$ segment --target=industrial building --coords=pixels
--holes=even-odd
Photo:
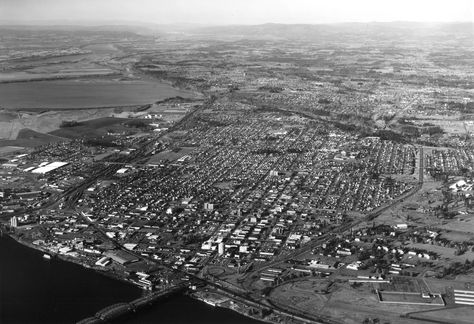
[[[113,251],[108,251],[104,253],[105,256],[122,265],[124,265],[132,263],[138,261],[138,258],[124,251],[119,250],[115,250]]]
[[[48,163],[50,164],[43,165],[31,171],[32,173],[39,174],[45,174],[49,172],[62,167],[70,163],[66,162],[51,162],[53,163]]]

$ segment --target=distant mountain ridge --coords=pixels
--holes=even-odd
[[[35,30],[58,30],[68,32],[76,31],[91,32],[128,32],[145,35],[159,35],[176,33],[191,36],[218,38],[227,37],[293,39],[312,39],[335,34],[367,35],[386,34],[405,34],[409,32],[419,35],[439,34],[469,36],[474,36],[474,27],[473,22],[431,23],[398,21],[398,22],[339,23],[329,24],[288,24],[270,23],[255,25],[225,25],[205,26],[197,24],[165,24],[131,23],[123,22],[119,24],[101,25],[58,24],[52,25],[15,25],[3,24],[0,20],[0,30],[18,30],[22,31]]]
[[[293,24],[289,25],[285,24],[278,24],[246,25],[214,26],[198,28],[188,31],[197,35],[220,36],[236,36],[263,37],[267,36],[290,39],[297,38],[314,38],[315,36],[344,33],[347,34],[360,34],[399,33],[414,32],[418,34],[442,33],[453,34],[457,33],[473,35],[473,22],[447,23],[428,23],[406,22],[395,22],[385,23],[374,22],[370,23],[349,23],[327,24]]]

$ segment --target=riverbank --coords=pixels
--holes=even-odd
[[[28,241],[23,239],[17,235],[3,230],[3,235],[9,237],[17,243],[29,249],[54,256],[52,260],[48,260],[44,259],[43,263],[48,264],[56,259],[63,261],[67,263],[72,263],[88,270],[92,270],[92,272],[108,278],[118,282],[126,283],[127,285],[136,289],[140,287],[122,277],[107,272],[101,271],[70,257],[55,253],[39,246],[35,245]],[[262,319],[252,316],[245,312],[245,309],[238,307],[234,307],[230,304],[228,305],[214,305],[214,307],[223,309],[239,315],[248,318],[248,323],[263,323]],[[205,305],[211,305],[193,294],[194,293],[185,293],[182,294]],[[150,312],[153,314],[154,309],[150,307],[143,309],[143,317],[151,316],[146,312]],[[134,321],[135,316],[139,316],[140,312],[138,312],[131,315],[126,315],[129,319],[131,324]],[[86,318],[95,315],[95,312],[83,317]],[[121,323],[123,321],[119,318],[117,321]],[[130,298],[129,302],[135,298]],[[268,323],[273,323],[268,321],[264,321]],[[139,291],[144,292],[141,288]],[[104,307],[111,306],[108,305]]]
[[[213,307],[186,294],[182,294],[171,298],[159,303],[154,307],[145,308],[139,312],[127,315],[111,322],[115,324],[158,323],[165,323],[174,324],[178,323],[185,324],[220,324],[224,323],[229,324],[263,324],[263,322],[244,315],[231,309],[222,307]]]
[[[220,294],[216,292],[211,293],[219,298],[206,298],[199,292],[188,293],[187,295],[206,304],[211,306],[230,310],[253,320],[257,321],[261,323],[270,323],[274,324],[279,322],[275,322],[257,317],[251,315],[246,312],[244,308],[240,307],[237,302],[224,295]]]
[[[65,262],[57,257],[47,260],[43,258],[42,251],[30,248],[26,244],[20,243],[9,235],[4,234],[0,239],[0,256],[1,260],[0,273],[0,323],[74,323],[92,315],[98,311],[110,305],[125,302],[138,298],[142,295],[142,290],[132,285],[123,283],[112,278],[106,277],[72,262]]]
[[[39,251],[52,257],[61,260],[61,261],[73,263],[80,266],[84,268],[95,272],[96,273],[109,278],[115,280],[131,285],[142,290],[141,286],[139,286],[128,280],[124,277],[119,276],[117,273],[113,273],[99,269],[82,262],[75,258],[51,251],[43,247],[34,244],[26,240],[20,238],[20,237],[9,232],[4,231],[3,234],[9,237],[19,244],[34,250]]]

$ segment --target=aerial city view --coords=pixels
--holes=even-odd
[[[474,12],[471,0],[354,1],[268,0],[131,1],[125,0],[0,0],[0,323],[259,323],[376,324],[474,324]]]

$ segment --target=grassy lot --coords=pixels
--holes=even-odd
[[[355,288],[351,287],[349,283],[335,283],[330,286],[328,294],[317,293],[321,287],[327,285],[329,281],[325,279],[317,279],[311,278],[293,282],[286,283],[277,287],[272,290],[269,297],[272,303],[280,307],[300,311],[307,314],[330,316],[344,323],[356,323],[360,324],[365,318],[378,318],[381,323],[388,322],[392,324],[397,324],[419,323],[416,320],[401,318],[400,315],[409,312],[425,310],[427,306],[386,304],[380,303],[377,296],[373,291],[373,286],[370,284],[363,284]]]
[[[68,127],[64,127],[57,130],[51,132],[50,134],[67,138],[94,137],[106,135],[109,130],[116,132],[129,131],[129,128],[120,124],[128,120],[127,119],[111,117],[105,117],[101,118],[95,119],[80,122],[78,126]]]
[[[66,139],[55,135],[45,134],[38,132],[26,128],[21,130],[15,140],[0,140],[0,146],[13,146],[34,147],[39,146],[51,143],[60,142],[67,140]]]
[[[188,147],[181,147],[177,152],[169,150],[166,150],[152,156],[148,162],[149,163],[153,164],[154,163],[159,163],[163,161],[174,161],[182,157],[191,153],[196,148]]]
[[[3,122],[10,122],[16,119],[18,115],[16,112],[9,111],[7,110],[2,110],[4,111],[0,111],[0,121]]]
[[[454,307],[444,308],[436,310],[432,310],[411,314],[410,317],[411,318],[419,319],[427,321],[432,320],[437,321],[441,321],[449,323],[464,324],[472,324],[474,320],[474,306],[460,306],[458,307]]]
[[[308,312],[310,312],[321,309],[327,301],[329,296],[322,294],[317,294],[313,291],[321,284],[320,280],[310,280],[312,279],[299,282],[292,282],[280,285],[271,291],[270,296],[271,300],[283,304],[288,304],[292,305],[296,308]],[[327,283],[327,279],[323,281]]]
[[[377,286],[379,290],[389,291],[402,292],[412,292],[417,293],[421,292],[420,286],[418,283],[417,279],[413,278],[399,277],[394,277],[391,283],[377,283],[376,286]]]
[[[454,219],[450,220],[439,228],[444,229],[451,231],[443,233],[443,237],[457,241],[464,241],[467,237],[467,239],[474,238],[474,222],[474,217],[471,213],[471,215],[463,215]]]
[[[10,155],[11,153],[23,150],[25,148],[18,146],[3,146],[1,147],[0,148],[0,156],[5,155]]]
[[[440,259],[445,259],[443,258],[450,259],[450,260],[463,262],[467,259],[470,260],[474,260],[474,252],[472,252],[468,251],[461,255],[454,255],[455,249],[440,246],[428,244],[415,243],[411,243],[407,246],[420,249],[424,249],[438,254]]]
[[[422,188],[419,192],[393,207],[383,212],[380,216],[375,219],[376,223],[382,224],[393,225],[401,223],[406,223],[410,225],[431,225],[436,226],[441,225],[443,220],[435,217],[435,216],[428,212],[417,211],[409,207],[414,206],[428,210],[438,205],[440,200],[442,201],[443,197],[440,190],[441,182],[425,182]]]
[[[416,323],[416,321],[400,318],[400,315],[409,312],[424,310],[428,306],[395,304],[384,304],[379,302],[377,295],[373,292],[373,288],[371,284],[364,284],[357,288],[352,288],[347,284],[338,284],[338,286],[330,296],[329,300],[323,309],[323,313],[331,314],[345,323],[345,318],[351,319],[355,323],[361,323],[366,318],[379,318],[381,323],[388,322],[392,324],[399,323]]]

